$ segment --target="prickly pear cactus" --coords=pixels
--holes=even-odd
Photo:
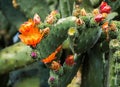
[[[119,32],[120,28],[119,21],[111,21],[119,14],[113,13],[111,9],[112,9],[110,5],[104,1],[100,5],[97,9],[93,9],[97,4],[101,2],[100,0],[84,0],[84,1],[78,0],[59,0],[60,14],[58,10],[54,10],[48,15],[49,8],[46,11],[44,7],[48,7],[46,3],[50,2],[49,0],[41,2],[41,1],[37,0],[32,4],[33,0],[27,1],[15,0],[7,2],[7,0],[0,0],[1,8],[9,21],[14,20],[11,23],[18,27],[19,24],[27,18],[32,18],[20,25],[18,38],[24,43],[20,42],[10,47],[8,47],[0,51],[0,67],[0,73],[1,75],[16,69],[20,67],[23,67],[27,65],[37,61],[43,66],[45,66],[41,68],[47,68],[47,74],[49,74],[49,79],[47,75],[46,78],[49,80],[45,82],[42,79],[40,82],[41,87],[45,83],[48,83],[50,87],[66,87],[71,82],[73,78],[76,74],[80,66],[82,67],[82,80],[81,87],[116,87],[120,86],[119,80],[120,65],[119,67],[120,48],[119,50],[120,41]],[[17,22],[14,17],[9,18],[10,15],[13,15],[12,11],[15,11],[16,15],[20,18]],[[3,5],[10,7],[11,8],[7,10]],[[32,3],[26,7],[25,4],[27,3]],[[86,12],[86,8],[90,12],[91,13]],[[43,13],[39,12],[44,9]],[[80,8],[79,5],[84,8]],[[45,73],[42,71],[39,73]],[[46,76],[44,74],[42,78]],[[41,13],[43,15],[40,17]],[[23,45],[23,43],[26,44],[27,45]],[[85,2],[87,1],[91,3]],[[39,10],[39,6],[41,7]],[[8,14],[9,12],[10,10],[10,14]],[[108,69],[107,71],[106,66]]]
[[[111,41],[110,44],[110,53],[109,66],[109,82],[108,86],[111,87],[119,87],[120,85],[120,80],[119,75],[120,77],[119,71],[120,73],[120,65],[119,61],[120,55],[120,49],[119,51],[120,46],[119,48],[120,42],[116,39],[115,39]]]

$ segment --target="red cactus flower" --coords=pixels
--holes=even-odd
[[[100,13],[110,13],[111,9],[111,8],[106,2],[102,2],[100,6]]]

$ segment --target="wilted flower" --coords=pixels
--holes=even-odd
[[[102,26],[102,29],[105,33],[107,37],[106,38],[108,41],[109,37],[109,28],[110,30],[109,26],[109,22],[105,22]]]
[[[61,65],[59,62],[53,61],[52,61],[51,65],[51,69],[57,71],[60,69]]]
[[[84,23],[82,19],[78,18],[77,18],[75,22],[76,22],[76,24],[80,26],[81,25]]]
[[[36,58],[37,57],[37,53],[36,52],[32,52],[31,55],[32,58]]]
[[[115,31],[116,29],[116,25],[113,21],[111,24],[110,22],[110,30]]]
[[[93,15],[95,16],[99,14],[99,9],[94,9],[92,12]]]
[[[51,12],[50,15],[49,14],[46,18],[46,22],[49,24],[52,24],[58,19],[55,17],[59,14],[57,10],[55,10]]]
[[[82,10],[81,8],[80,15],[82,16],[86,16],[87,14],[84,8]]]
[[[49,24],[53,24],[55,20],[55,17],[51,15],[50,14],[47,18],[46,16],[46,22]]]

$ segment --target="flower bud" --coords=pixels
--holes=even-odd
[[[113,23],[110,23],[110,30],[115,31],[116,30],[116,26],[115,23],[111,22]]]
[[[111,8],[106,2],[102,2],[100,6],[100,13],[108,13],[106,14],[110,13],[111,9]]]
[[[73,55],[69,55],[66,59],[65,61],[66,65],[71,66],[75,64],[74,60],[74,56]]]
[[[86,16],[87,14],[84,8],[82,10],[81,8],[80,15],[82,16]]]
[[[107,4],[108,5],[107,3],[103,1],[100,5],[100,9],[104,8]]]
[[[94,18],[97,23],[101,22],[103,19],[103,15],[101,14],[99,14],[94,17],[96,18]]]
[[[82,25],[84,23],[82,19],[77,18],[76,21],[75,21],[78,26]]]
[[[99,14],[99,10],[98,9],[94,9],[92,12],[93,15],[95,16]]]
[[[32,52],[31,55],[32,58],[36,58],[37,57],[37,53],[36,52]]]
[[[55,80],[55,78],[54,77],[50,77],[49,80],[49,82],[53,83]]]
[[[33,20],[35,24],[39,24],[41,21],[41,20],[38,14],[36,13],[34,16]]]
[[[112,8],[108,5],[104,7],[105,8],[100,9],[100,13],[108,13],[106,14],[110,13],[111,9]]]
[[[108,14],[106,13],[102,13],[103,19],[107,18]]]

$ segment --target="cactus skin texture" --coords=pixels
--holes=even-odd
[[[85,61],[84,59],[82,74],[83,72],[82,77],[82,82],[81,86],[84,87],[104,87],[103,84],[104,77],[103,76],[103,72],[104,74],[103,69],[103,54],[100,48],[100,44],[98,42],[93,48],[88,51],[85,57]]]
[[[38,53],[37,56],[40,59],[37,59],[35,55],[34,58],[35,60],[40,60],[47,57],[56,50],[56,48],[62,44],[67,38],[70,47],[69,49],[65,49],[61,53],[59,56],[59,60],[54,60],[59,63],[61,63],[61,68],[57,71],[53,70],[51,66],[52,62],[47,64],[42,64],[44,67],[39,70],[41,70],[40,74],[42,75],[41,80],[42,78],[40,85],[41,87],[45,86],[45,82],[47,85],[47,81],[44,81],[48,78],[45,71],[43,70],[45,66],[43,65],[46,65],[47,69],[50,68],[50,73],[50,77],[54,77],[52,79],[53,83],[49,82],[49,80],[48,79],[49,85],[51,87],[66,87],[71,81],[77,72],[80,66],[82,65],[82,80],[81,87],[118,87],[120,86],[120,78],[119,80],[120,74],[120,41],[120,22],[115,22],[118,29],[115,33],[115,38],[113,34],[114,39],[113,41],[110,35],[110,43],[106,41],[106,37],[100,35],[102,31],[100,27],[101,23],[95,23],[93,15],[89,14],[89,13],[85,16],[80,15],[79,19],[83,20],[83,25],[78,26],[76,22],[77,17],[71,16],[73,9],[74,5],[73,7],[74,2],[78,4],[80,3],[81,7],[80,8],[84,7],[85,8],[87,12],[93,10],[93,6],[97,7],[97,4],[102,1],[100,0],[60,0],[60,10],[63,18],[59,20],[55,23],[54,21],[54,24],[50,25],[44,22],[42,27],[48,27],[51,29],[49,33],[42,40],[37,46],[34,50],[28,46],[21,44],[23,43],[18,43],[12,46],[6,48],[0,51],[0,77],[7,74],[11,71],[17,69],[21,67],[25,67],[28,64],[35,62],[31,57],[31,52],[35,52]],[[50,9],[50,8],[47,7],[46,0],[42,1],[43,0],[35,0],[33,3],[33,0],[15,0],[18,5],[18,7],[13,7],[12,0],[0,0],[0,4],[1,6],[0,8],[7,19],[12,25],[12,26],[9,32],[12,32],[11,36],[13,36],[20,24],[28,18],[34,17],[32,16],[36,13],[37,13],[41,16],[41,20],[45,19],[46,16]],[[62,57],[66,56],[70,54],[74,55],[75,63],[74,65],[70,66],[65,63]],[[111,10],[116,10],[120,7],[118,2],[120,2],[119,0],[116,0],[115,4],[111,5],[114,8]],[[68,32],[70,28],[72,28],[76,30],[75,34],[72,36],[69,35]],[[111,15],[108,15],[107,21],[111,21],[115,16]],[[106,77],[103,76],[105,72],[108,72],[107,83],[106,81]],[[108,71],[106,69],[105,71],[104,62],[107,66],[108,63]],[[111,0],[103,0],[110,3]],[[107,60],[103,61],[104,57]],[[70,50],[71,51],[67,53],[68,50]],[[109,57],[107,54],[105,53],[109,53]],[[107,84],[107,86],[104,86],[104,84]],[[116,7],[114,6],[118,3]],[[82,1],[83,2],[78,2],[78,1]],[[47,74],[49,73],[48,69]],[[16,30],[13,29],[16,28]]]
[[[69,18],[60,19],[54,26],[49,29],[51,29],[50,32],[47,37],[46,37],[38,44],[36,48],[39,52],[40,54],[40,58],[44,58],[51,54],[54,50],[55,51],[56,48],[63,43],[63,41],[67,39],[67,32],[70,27],[75,27],[75,21],[76,17],[67,17]]]
[[[81,54],[91,48],[96,42],[100,36],[101,34],[101,29],[96,25],[97,26],[92,26],[92,27],[87,29],[86,27],[84,28],[78,27],[78,32],[79,30],[78,34],[79,32],[78,36],[72,37],[76,39],[75,42],[72,40],[75,45],[76,43],[76,47],[73,46],[75,53],[77,53],[79,54],[75,54],[75,62],[76,64],[74,66],[70,67],[66,66],[66,64],[63,64],[62,68],[56,73],[55,71],[51,70],[50,75],[55,78],[55,79],[54,83],[50,84],[51,87],[66,87],[68,83],[70,83],[75,74],[76,74],[83,59],[83,55],[77,55],[80,54]],[[39,54],[40,59],[42,59],[46,57],[52,53],[55,49],[67,39],[68,35],[67,32],[68,34],[68,29],[72,27],[76,27],[75,21],[76,19],[76,17],[66,17],[68,18],[61,19],[53,26],[52,26],[49,34],[38,44],[36,48],[40,55]],[[85,18],[84,17],[85,22],[86,21],[91,21],[87,17],[85,21]],[[90,26],[91,24],[92,23],[94,22],[90,22]]]
[[[119,79],[120,75],[120,61],[119,63],[120,57],[120,44],[119,40],[115,39],[111,40],[109,47],[110,45],[110,53],[109,57],[110,55],[109,60],[109,69],[108,82],[108,87],[119,87],[120,85],[120,77]]]
[[[27,64],[29,64],[35,61],[31,58],[30,54],[32,50],[30,47],[26,46],[22,43],[18,43],[14,45],[6,48],[0,51],[0,74],[2,74],[8,72],[17,68],[27,66]]]
[[[117,38],[110,41],[109,48],[110,46],[110,52],[109,57],[110,55],[108,62],[109,60],[108,66],[109,64],[109,70],[108,81],[108,85],[107,83],[108,87],[116,87],[120,86],[120,77],[119,79],[120,75],[119,72],[120,74],[120,61],[119,63],[120,57],[120,32],[119,34],[120,28],[120,23],[116,21],[115,22],[116,25],[118,29],[117,35],[118,34]]]
[[[36,48],[38,51],[40,55],[39,54],[40,59],[47,57],[49,55],[60,45],[67,39],[68,35],[68,29],[71,27],[76,27],[76,22],[75,24],[76,17],[72,16],[70,17],[64,18],[59,20],[55,25],[51,27],[50,33],[38,44]],[[92,27],[88,29],[84,28],[80,30],[83,30],[79,32],[80,34],[78,37],[77,35],[77,39],[75,43],[76,44],[78,45],[75,47],[76,53],[80,53],[84,52],[93,46],[100,36],[101,34],[101,28],[100,30],[99,26],[94,26],[96,27]],[[78,30],[80,29],[79,27]]]

